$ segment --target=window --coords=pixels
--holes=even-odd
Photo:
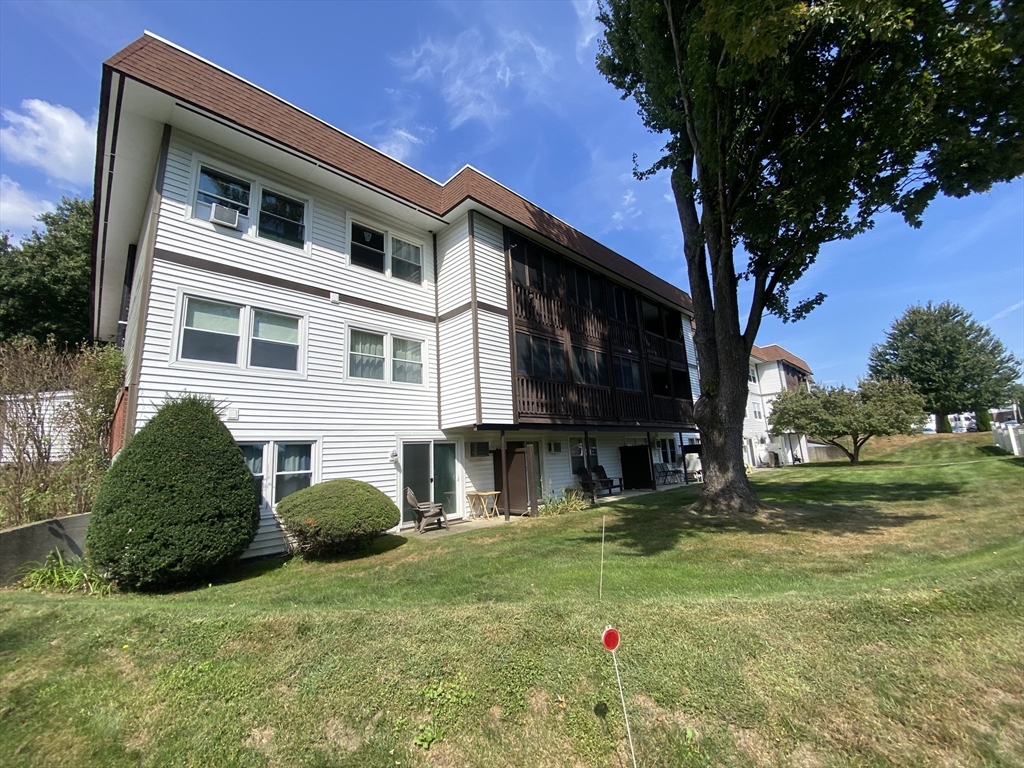
[[[472,459],[481,458],[487,458],[490,456],[489,443],[485,441],[475,441],[467,444],[467,456]]]
[[[562,453],[562,445],[561,441],[547,442],[547,451],[550,453]]]
[[[253,314],[252,338],[250,344],[250,365],[254,367],[273,368],[284,370],[298,370],[299,334],[299,318],[270,312],[262,310],[254,309]]]
[[[295,198],[270,189],[257,182],[245,181],[233,175],[201,165],[199,169],[193,217],[205,220],[258,237],[300,248],[305,246],[307,203]],[[231,223],[229,217],[213,216],[215,206],[236,211],[238,215],[237,224]],[[255,207],[256,200],[259,204],[255,217],[256,226],[254,233],[250,228],[251,207]]]
[[[519,374],[542,378],[566,380],[566,373],[564,355],[564,348],[561,342],[516,332],[517,360],[517,370]]]
[[[350,375],[357,378],[384,380],[385,367],[384,342],[384,335],[365,332],[353,329],[350,338]]]
[[[671,438],[663,438],[658,440],[658,446],[661,456],[661,463],[670,464],[674,465],[677,457],[675,441]]]
[[[402,338],[385,333],[351,329],[349,349],[349,377],[367,379],[397,383],[424,384],[423,341]],[[390,366],[386,365],[390,346]]]
[[[603,296],[603,281],[597,275],[579,267],[566,264],[566,296],[569,301],[577,305],[601,314],[606,310]]]
[[[638,361],[617,356],[613,358],[615,381],[616,388],[620,390],[638,391],[642,391],[642,382],[641,380]]]
[[[421,342],[397,338],[393,339],[392,381],[419,384],[423,383],[422,372],[423,367],[421,349]]]
[[[215,302],[189,297],[186,301],[186,307],[180,354],[181,358],[222,363],[238,364],[240,306]]]
[[[618,285],[612,286],[612,313],[614,318],[623,323],[636,326],[636,300],[634,294],[630,291]]]
[[[749,366],[748,373],[748,381],[756,384],[758,380],[756,370],[754,366]]]
[[[664,330],[662,325],[660,308],[658,306],[643,299],[642,303],[643,321],[646,331],[660,337],[664,335]]]
[[[676,341],[683,341],[683,319],[680,312],[673,310],[667,309],[663,311],[665,323],[665,335],[669,340]]]
[[[760,406],[757,404],[753,404],[753,417],[756,419],[762,419],[762,412]]]
[[[265,368],[290,371],[299,371],[300,341],[300,317],[257,308],[189,296],[185,298],[184,315],[178,359],[195,360],[254,368]],[[239,348],[248,350],[247,359],[239,360]],[[240,344],[244,337],[245,345]]]
[[[382,273],[385,271],[385,236],[383,232],[378,232],[353,222],[352,226],[351,249],[351,260],[353,264]]]
[[[513,279],[517,283],[550,294],[557,294],[561,259],[555,254],[512,233],[510,239]]]
[[[422,283],[423,272],[422,265],[422,249],[417,245],[353,221],[351,228],[351,239],[350,256],[352,264],[383,274],[387,274],[390,255],[390,273],[392,277],[416,284]],[[390,249],[386,250],[386,244],[390,244]]]
[[[666,366],[651,364],[649,367],[649,372],[652,395],[667,397],[671,396],[669,377],[669,372]]]
[[[264,499],[263,489],[264,483],[264,472],[263,468],[264,448],[264,443],[242,443],[238,445],[241,449],[247,466],[253,476],[254,484],[258,494],[260,506],[262,506]]]
[[[301,202],[267,190],[262,191],[258,230],[259,236],[293,246],[303,247],[305,240],[305,204]]]
[[[572,349],[572,355],[573,377],[576,383],[592,386],[608,386],[608,375],[605,355],[601,352],[574,345]]]
[[[670,373],[671,380],[673,391],[673,396],[678,399],[692,399],[691,394],[688,375],[685,370],[673,368]]]
[[[275,504],[292,493],[310,486],[312,478],[312,443],[276,443],[277,453],[274,498]]]
[[[201,166],[197,188],[195,216],[199,218],[211,219],[212,205],[216,204],[237,211],[240,217],[246,217],[245,229],[248,225],[251,186],[249,182],[238,180],[226,174]]]
[[[572,472],[575,473],[580,468],[586,466],[586,459],[583,448],[584,442],[582,438],[576,438],[570,445],[570,455]],[[589,448],[590,468],[599,464],[596,438],[589,438]]]
[[[392,236],[392,275],[399,279],[418,284],[422,281],[421,249],[417,246]]]

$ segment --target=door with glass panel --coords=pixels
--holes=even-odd
[[[402,525],[415,524],[416,519],[415,514],[405,498],[404,488],[411,488],[419,502],[434,502],[443,504],[446,515],[454,515],[458,508],[456,461],[456,444],[452,442],[429,441],[403,442],[402,461]]]

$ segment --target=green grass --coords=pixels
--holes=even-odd
[[[956,435],[871,443],[864,465],[807,465],[758,473],[751,480],[772,511],[761,520],[705,519],[685,512],[697,489],[684,488],[576,513],[434,539],[381,537],[370,555],[324,563],[272,561],[249,565],[210,587],[166,595],[56,596],[14,592],[0,593],[0,754],[8,766],[614,766],[631,765],[611,657],[600,648],[600,631],[611,622],[623,632],[618,658],[641,766],[1024,766],[1024,547],[1024,463],[991,453],[988,435]],[[602,516],[608,526],[603,600],[597,601]]]

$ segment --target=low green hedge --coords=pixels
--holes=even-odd
[[[305,556],[320,557],[346,552],[364,545],[375,536],[399,524],[400,513],[394,502],[383,493],[368,483],[352,479],[337,479],[318,484],[291,494],[278,503],[277,512],[289,534],[295,538],[300,552]]]

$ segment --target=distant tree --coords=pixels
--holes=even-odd
[[[598,18],[606,29],[596,62],[599,70],[626,97],[634,98],[646,127],[667,137],[662,157],[638,177],[669,170],[681,229],[694,310],[702,395],[695,404],[695,419],[701,431],[705,484],[695,510],[755,512],[758,504],[744,472],[742,441],[749,355],[765,313],[790,321],[801,319],[825,298],[820,293],[805,299],[790,296],[793,285],[814,262],[823,243],[851,237],[869,228],[879,210],[897,211],[914,227],[935,195],[965,196],[1024,173],[1023,107],[1020,96],[1022,14],[1011,2],[859,0],[757,2],[753,0],[603,0]],[[739,294],[750,297],[749,306],[740,306]],[[739,281],[751,282],[741,293]]]
[[[909,380],[925,399],[925,408],[936,415],[936,431],[951,432],[947,414],[968,411],[978,411],[1003,404],[1010,395],[1011,386],[1021,373],[1020,363],[986,327],[973,319],[971,314],[958,305],[948,302],[937,305],[930,303],[924,306],[912,306],[893,322],[884,343],[872,346],[868,365],[870,376],[883,379],[898,378]]]
[[[1020,382],[1016,382],[1010,386],[1007,402],[1000,405],[1012,404],[1013,410],[1013,418],[1021,421],[1021,406],[1024,401],[1024,383]]]
[[[839,447],[854,464],[858,463],[861,448],[872,437],[911,433],[925,418],[922,398],[908,382],[897,380],[880,381],[867,379],[860,382],[857,391],[842,387],[822,387],[811,390],[782,391],[773,401],[769,422],[772,433],[793,432],[803,433],[816,440]]]
[[[36,229],[15,246],[6,234],[0,237],[0,333],[0,341],[24,335],[42,342],[51,334],[60,345],[77,346],[90,338],[90,281],[93,210],[91,201],[78,198],[63,198],[56,211],[42,214],[36,218],[46,228],[42,231]]]

